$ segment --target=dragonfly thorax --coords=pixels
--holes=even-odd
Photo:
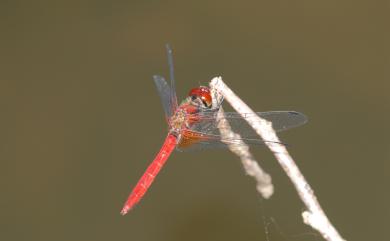
[[[198,113],[203,111],[205,107],[201,106],[200,106],[192,101],[191,101],[190,97],[187,97],[181,104],[177,109],[169,120],[169,133],[175,135],[180,141],[183,131],[191,128],[191,127],[197,120],[198,119],[197,115]]]
[[[175,136],[179,137],[182,129],[186,126],[186,117],[187,113],[186,112],[183,108],[179,108],[174,114],[169,121],[169,131],[170,133],[175,135]]]

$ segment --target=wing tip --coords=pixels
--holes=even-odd
[[[288,111],[289,114],[299,117],[303,120],[302,121],[301,125],[306,124],[308,121],[308,117],[304,114],[300,112],[294,111]]]

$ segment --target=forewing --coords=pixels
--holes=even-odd
[[[307,121],[307,117],[303,114],[298,112],[292,111],[271,111],[269,112],[258,112],[254,114],[258,116],[267,120],[271,122],[274,129],[278,132],[290,129],[305,124]],[[246,119],[253,117],[253,114],[245,114],[241,115],[235,112],[224,112],[225,118],[229,123],[233,131],[237,133],[243,138],[258,138],[257,134],[248,124]],[[210,135],[219,135],[217,113],[217,111],[211,111],[209,112],[203,112],[196,115],[197,121],[191,126],[191,130],[202,133]]]
[[[257,134],[249,125],[246,120],[248,118],[253,117],[253,114],[247,114],[241,115],[235,112],[225,112],[225,118],[228,122],[232,131],[240,135],[240,138],[222,138],[218,126],[217,111],[206,111],[190,117],[198,120],[190,126],[190,130],[184,133],[184,139],[189,139],[190,144],[178,148],[181,150],[192,150],[216,148],[226,148],[230,144],[240,145],[244,144],[255,145],[263,145],[266,141],[261,140]],[[293,111],[272,111],[270,112],[258,112],[254,114],[271,122],[272,122],[273,128],[278,132],[293,128],[305,124],[307,120],[306,116],[301,113]],[[195,141],[191,141],[195,135]]]

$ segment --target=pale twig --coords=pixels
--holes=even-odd
[[[222,107],[220,107],[217,115],[218,127],[223,140],[234,140],[233,143],[228,141],[224,142],[228,145],[229,150],[231,151],[239,157],[246,173],[248,175],[254,178],[256,182],[256,187],[257,191],[261,194],[263,198],[267,199],[271,197],[273,193],[274,189],[271,176],[263,170],[250,152],[249,147],[246,143],[241,140],[241,136],[233,131],[230,125],[224,116],[224,112]],[[213,89],[211,89],[212,94],[213,106],[219,106],[223,99],[223,96]]]
[[[238,96],[234,94],[232,90],[226,86],[221,77],[216,77],[211,81],[210,86],[224,97],[235,110],[242,115],[249,114],[245,118],[249,124],[263,140],[267,140],[265,143],[272,152],[282,167],[293,183],[301,199],[306,206],[307,210],[302,213],[303,222],[320,232],[324,239],[331,241],[342,241],[344,240],[330,222],[321,207],[312,189],[300,171],[284,145],[280,141],[272,127],[272,123],[265,120],[254,114],[254,113]]]
[[[247,175],[251,176],[255,179],[256,183],[256,188],[259,193],[266,199],[270,198],[274,191],[274,189],[271,176],[262,169],[249,150],[249,146],[244,143],[241,139],[240,135],[232,131],[230,126],[228,122],[224,117],[224,112],[221,107],[218,113],[218,117],[221,118],[218,123],[218,127],[223,138],[229,140],[235,140],[234,143],[227,142],[230,151],[239,156],[245,171]]]

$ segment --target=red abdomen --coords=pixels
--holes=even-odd
[[[124,215],[139,202],[146,192],[154,180],[154,179],[161,169],[170,155],[174,149],[177,143],[177,138],[173,135],[169,134],[166,138],[164,143],[160,151],[157,155],[154,160],[149,166],[129,196],[121,212],[122,215]]]

